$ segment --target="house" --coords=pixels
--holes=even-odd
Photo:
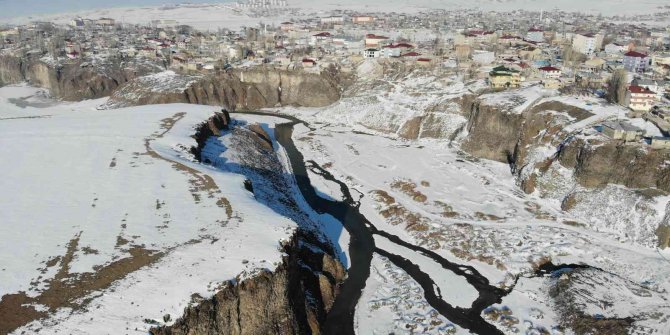
[[[601,71],[604,67],[606,63],[606,61],[600,58],[596,57],[593,58],[586,61],[585,61],[582,67],[585,70],[592,72],[596,72]]]
[[[640,140],[645,131],[637,127],[633,126],[626,122],[622,121],[609,121],[602,124],[602,132],[609,137],[616,140],[622,140],[625,142],[632,142]]]
[[[112,18],[104,18],[104,17],[97,20],[97,24],[101,26],[114,26],[115,24],[115,20]]]
[[[649,67],[650,63],[650,59],[648,55],[638,52],[634,51],[630,51],[624,54],[623,63],[624,67],[627,71],[640,73],[646,71]]]
[[[489,74],[489,83],[491,87],[496,89],[505,88],[516,88],[520,87],[521,78],[520,76],[520,72],[504,66],[500,66],[493,68]]]
[[[562,73],[560,69],[555,67],[549,66],[545,66],[547,67],[542,67],[538,69],[543,79],[559,79]]]
[[[322,32],[311,36],[311,45],[321,44],[326,43],[332,42],[332,38],[333,38],[332,34],[328,32]]]
[[[540,43],[545,41],[544,36],[544,32],[542,29],[536,28],[532,28],[527,32],[526,36],[526,40],[538,43]]]
[[[639,86],[630,86],[628,89],[629,105],[628,107],[635,111],[640,112],[648,112],[652,108],[655,103],[656,97],[656,93],[652,91],[647,88]]]
[[[308,58],[304,58],[303,57],[302,62],[303,67],[308,68],[315,67],[316,65],[316,61],[312,59]]]
[[[369,49],[365,49],[363,53],[364,58],[378,58],[381,56],[381,52],[379,49],[371,48],[367,48]]]
[[[389,40],[389,38],[385,36],[383,36],[372,34],[367,34],[365,38],[365,46],[368,47],[379,48],[383,44]]]
[[[651,147],[654,149],[670,149],[670,137],[653,137],[651,140]]]
[[[652,65],[670,65],[670,53],[657,53],[653,55],[652,56]]]
[[[280,25],[280,30],[284,32],[293,31],[295,26],[294,23],[290,22],[282,22]]]
[[[418,58],[417,60],[417,64],[421,66],[428,66],[432,64],[432,59],[428,58]]]
[[[634,79],[635,86],[639,86],[647,89],[651,91],[656,92],[656,100],[661,102],[665,89],[665,83],[661,81],[650,79]]]
[[[414,60],[418,59],[421,55],[420,53],[412,51],[413,52],[408,52],[401,55],[401,57],[412,60]]]
[[[75,28],[83,28],[85,25],[85,21],[81,18],[76,18],[71,21],[70,21],[69,25]]]
[[[612,55],[622,54],[627,51],[627,47],[623,45],[615,43],[610,43],[606,45],[604,49],[606,54],[611,55]]]
[[[600,34],[585,33],[583,34],[575,34],[573,38],[572,45],[573,49],[576,51],[586,55],[591,55],[602,48],[603,36]]]
[[[352,19],[352,23],[357,24],[368,24],[374,22],[375,18],[371,16],[353,16]]]
[[[465,44],[472,45],[476,43],[490,43],[494,41],[497,37],[494,31],[475,30],[465,31],[462,35],[457,35],[455,39],[455,44]]]
[[[342,24],[344,21],[344,17],[340,16],[330,16],[328,17],[324,17],[320,19],[322,25],[323,24]]]
[[[414,46],[406,43],[402,43],[394,44],[392,43],[390,44],[382,47],[382,56],[387,57],[400,57],[403,52],[414,48]]]

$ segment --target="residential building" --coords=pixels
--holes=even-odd
[[[556,79],[560,78],[562,73],[560,69],[555,67],[549,66],[545,67],[542,67],[538,69],[543,79]]]
[[[373,23],[375,20],[375,18],[371,16],[353,16],[352,18],[352,22],[355,24],[366,24]]]
[[[374,48],[380,48],[381,46],[389,41],[389,37],[372,34],[367,34],[365,38],[365,46],[369,48],[371,47]]]
[[[505,88],[516,88],[520,87],[521,78],[520,76],[520,72],[509,68],[504,66],[500,66],[493,68],[489,74],[489,83],[491,87],[496,89]]]
[[[648,55],[638,52],[634,51],[630,51],[624,54],[623,63],[624,67],[627,71],[639,73],[644,72],[649,68],[650,64],[650,59]]]
[[[536,28],[532,28],[527,32],[526,36],[526,40],[529,41],[533,42],[540,43],[545,41],[544,36],[544,31],[541,29]]]
[[[373,48],[367,48],[369,49],[365,49],[363,54],[364,58],[378,58],[381,56],[381,52],[379,49]]]
[[[609,137],[616,140],[622,140],[625,142],[634,142],[640,140],[645,131],[637,127],[633,126],[626,122],[622,121],[609,121],[603,123],[602,128],[602,132]]]
[[[634,79],[635,86],[639,86],[647,89],[651,91],[656,92],[656,100],[659,101],[662,99],[665,89],[665,83],[661,81],[650,79]]]
[[[609,55],[613,55],[622,54],[627,51],[627,47],[623,45],[615,43],[610,43],[605,46],[604,51]]]
[[[391,44],[383,47],[381,51],[382,51],[382,56],[385,57],[400,57],[401,53],[401,48],[393,44]]]
[[[583,54],[587,55],[591,55],[598,51],[602,48],[603,36],[600,34],[593,34],[589,33],[587,34],[575,34],[573,38],[572,45],[574,50]]]
[[[655,103],[656,99],[656,93],[652,91],[647,88],[639,86],[630,86],[628,89],[629,101],[629,105],[628,107],[637,112],[648,112],[652,108]]]

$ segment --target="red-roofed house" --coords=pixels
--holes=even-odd
[[[382,47],[382,53],[384,57],[399,57],[402,53],[406,51],[415,48],[411,45],[406,43],[399,43],[397,44],[390,44]]]
[[[538,69],[543,79],[556,79],[560,78],[561,74],[561,70],[555,67],[549,66],[545,66],[547,67],[542,67]]]
[[[650,64],[650,58],[648,55],[638,52],[634,51],[630,51],[626,53],[625,52],[623,62],[624,67],[627,71],[634,72],[645,72],[649,68]]]
[[[307,68],[316,66],[316,61],[312,59],[308,58],[303,58],[302,61],[302,65]]]
[[[428,58],[419,58],[418,57],[417,62],[418,65],[427,66],[431,64],[432,64],[432,59]]]
[[[631,86],[628,88],[629,102],[629,107],[635,111],[641,111],[646,112],[650,110],[653,106],[655,102],[656,93],[652,91],[647,88],[639,86]]]
[[[327,32],[322,32],[311,36],[311,44],[314,45],[318,43],[325,44],[332,42],[333,37],[331,33]]]
[[[422,54],[413,51],[411,52],[405,53],[401,55],[401,57],[409,59],[418,59],[421,55]]]
[[[368,47],[372,47],[376,48],[380,47],[384,44],[389,40],[389,38],[385,36],[381,36],[373,34],[367,34],[365,38],[365,46]]]

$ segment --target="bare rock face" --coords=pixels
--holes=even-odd
[[[112,95],[110,104],[116,107],[147,104],[166,103],[188,103],[210,105],[221,105],[231,110],[253,110],[270,107],[281,106],[292,106],[319,107],[331,104],[338,100],[340,96],[340,90],[334,79],[328,73],[318,74],[308,73],[297,71],[287,71],[262,68],[264,69],[229,71],[207,76],[194,80],[186,87],[178,91],[157,92],[150,87],[132,82],[125,85]],[[136,80],[141,81],[142,77]]]
[[[299,236],[284,247],[287,254],[283,262],[274,272],[264,271],[239,283],[227,282],[212,298],[203,300],[185,309],[183,316],[170,326],[152,328],[151,335],[213,335],[222,334],[245,335],[286,334],[319,334],[319,324],[324,320],[326,311],[332,306],[337,292],[336,288],[345,278],[340,274],[328,272],[324,267],[323,272],[305,270],[305,262],[314,270],[318,270],[316,263],[302,258],[306,256],[316,256],[310,259],[319,259],[318,255],[299,248]],[[318,290],[314,291],[309,282],[318,282]],[[305,294],[310,294],[309,300]]]
[[[524,170],[528,171],[533,170],[531,174],[524,175],[521,181],[524,190],[531,192],[535,190],[534,174],[543,173],[556,161],[564,167],[574,171],[574,176],[581,186],[589,188],[601,187],[610,184],[617,184],[632,188],[656,188],[670,192],[670,165],[663,163],[670,160],[670,150],[653,150],[633,145],[626,145],[621,142],[604,138],[596,140],[587,140],[572,137],[564,131],[564,127],[569,121],[580,120],[592,115],[586,111],[554,101],[533,106],[523,113],[507,113],[505,108],[491,104],[474,101],[467,126],[468,136],[462,145],[463,149],[475,156],[510,163],[518,175]],[[532,161],[533,151],[542,147],[556,151],[555,156],[543,161]]]
[[[158,67],[152,64],[126,62],[116,59],[101,63],[91,64],[84,61],[60,64],[51,64],[35,58],[22,58],[11,56],[0,56],[0,85],[14,84],[26,81],[35,86],[44,88],[49,90],[52,96],[69,101],[75,101],[98,98],[111,95],[120,85],[138,76],[157,71]]]
[[[2,55],[0,58],[0,86],[19,83],[25,80],[24,77],[24,63],[20,58],[6,55]]]
[[[467,126],[468,133],[468,137],[462,145],[463,149],[475,156],[502,162],[510,162],[513,156],[523,121],[523,115],[504,112],[500,107],[476,101],[472,105]]]

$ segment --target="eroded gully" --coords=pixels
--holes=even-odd
[[[275,132],[276,141],[286,150],[297,185],[305,200],[316,212],[329,214],[339,220],[350,235],[348,275],[328,315],[323,328],[324,334],[355,334],[354,323],[355,310],[370,273],[371,262],[374,253],[381,255],[406,272],[422,287],[426,301],[443,316],[455,324],[477,334],[503,334],[497,328],[485,321],[481,315],[483,310],[490,305],[501,302],[502,297],[510,292],[491,285],[487,279],[471,266],[453,263],[432,251],[405,241],[394,235],[376,228],[359,210],[360,204],[354,200],[347,186],[313,161],[305,161],[303,155],[296,147],[292,139],[293,127],[298,124],[307,124],[295,117],[265,112],[234,112],[238,114],[246,114],[270,116],[284,118],[291,122],[276,125]],[[445,270],[465,278],[478,292],[478,297],[469,308],[455,307],[443,299],[432,278],[419,267],[403,256],[381,249],[375,245],[374,234],[382,237],[397,245],[431,259]],[[318,196],[308,177],[307,168],[325,179],[337,183],[344,197],[343,201],[330,200]]]
[[[400,237],[378,229],[359,211],[360,203],[354,200],[347,185],[339,180],[312,160],[305,161],[303,156],[292,140],[293,127],[298,124],[308,124],[292,116],[262,112],[236,112],[240,114],[264,115],[288,119],[288,123],[278,124],[275,129],[276,140],[286,151],[295,178],[300,191],[306,201],[316,212],[329,214],[339,220],[350,235],[349,254],[350,269],[323,327],[323,334],[355,334],[355,310],[370,273],[371,262],[374,253],[387,258],[396,266],[402,269],[423,288],[425,300],[437,311],[447,319],[455,324],[476,334],[489,335],[504,333],[482,318],[482,311],[492,305],[501,302],[503,297],[510,293],[515,285],[506,290],[491,285],[488,279],[471,266],[451,262],[435,252],[402,240]],[[375,234],[399,246],[429,258],[445,270],[465,278],[468,283],[477,290],[478,296],[469,308],[455,307],[445,301],[433,279],[417,265],[401,255],[392,253],[375,245]],[[339,185],[344,201],[336,201],[320,197],[312,186],[307,173],[307,169],[327,180]],[[554,264],[549,262],[544,264],[533,274],[526,274],[526,278],[546,276],[562,270],[580,268],[591,268],[603,271],[584,264]]]

